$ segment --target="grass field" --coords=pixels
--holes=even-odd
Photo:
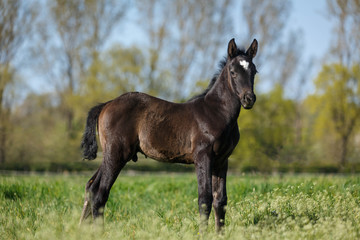
[[[228,202],[225,234],[218,236],[215,232],[213,213],[210,218],[208,233],[202,235],[198,234],[197,190],[195,174],[177,175],[162,174],[158,175],[121,175],[113,187],[105,212],[105,228],[88,225],[79,228],[78,223],[83,202],[84,186],[91,174],[87,176],[71,175],[57,175],[53,176],[39,175],[0,176],[0,239],[146,239],[313,239],[360,239],[360,176],[288,175],[282,176],[230,176],[228,180]]]

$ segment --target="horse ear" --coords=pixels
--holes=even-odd
[[[237,49],[237,48],[234,38],[230,40],[228,44],[228,57],[232,58],[236,57]]]
[[[256,39],[254,39],[252,43],[246,52],[246,56],[247,55],[252,58],[254,58],[256,55],[258,47],[258,43]]]

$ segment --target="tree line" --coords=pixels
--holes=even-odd
[[[309,73],[314,63],[313,59],[303,59],[301,31],[286,25],[292,10],[291,1],[245,1],[240,4],[233,0],[210,1],[180,0],[171,3],[161,0],[151,0],[117,1],[113,0],[41,1],[1,0],[0,5],[0,164],[17,163],[53,162],[58,163],[79,161],[81,157],[79,146],[88,108],[98,103],[106,101],[128,91],[141,91],[163,98],[180,102],[205,89],[216,69],[216,64],[226,52],[226,44],[230,38],[235,36],[240,44],[247,45],[250,40],[256,37],[260,44],[259,54],[254,61],[260,71],[256,79],[255,87],[259,88],[257,102],[251,111],[242,110],[239,120],[241,139],[232,157],[232,167],[241,169],[250,168],[261,171],[281,170],[282,168],[301,169],[311,166],[331,166],[337,171],[360,171],[360,45],[360,3],[355,0],[339,1],[327,0],[326,17],[334,23],[330,48],[316,77],[312,79]],[[114,40],[116,35],[126,40],[129,26],[135,26],[138,31],[130,34],[139,35],[139,42],[128,46],[121,41]],[[38,89],[32,89],[32,81],[39,81]],[[308,94],[309,82],[315,90]],[[287,94],[291,88],[292,95]]]

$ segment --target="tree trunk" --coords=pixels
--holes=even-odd
[[[340,162],[339,160],[340,165],[340,169],[344,169],[344,168],[346,164],[348,148],[348,142],[349,136],[343,136],[341,140],[341,147],[340,152],[341,150],[340,158]]]
[[[0,138],[0,163],[4,163],[6,160],[6,135],[4,130],[3,127],[0,127],[0,133],[1,131]]]
[[[6,141],[6,135],[5,116],[5,112],[3,109],[3,105],[2,101],[3,97],[3,88],[1,88],[0,91],[0,163],[4,163],[5,161],[5,151],[6,145],[5,147]],[[1,78],[0,81],[2,80]]]
[[[6,160],[6,141],[7,135],[6,116],[5,117],[6,112],[4,111],[3,110],[1,105],[0,106],[0,163],[4,163]],[[0,103],[1,104],[1,101]]]

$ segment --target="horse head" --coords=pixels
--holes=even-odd
[[[256,55],[258,46],[258,42],[255,38],[252,43],[245,53],[241,52],[237,47],[234,39],[231,39],[228,45],[227,67],[229,84],[234,93],[238,96],[242,106],[246,109],[251,109],[256,101],[256,96],[253,90],[254,82],[254,78],[257,71],[255,66],[252,60]]]

